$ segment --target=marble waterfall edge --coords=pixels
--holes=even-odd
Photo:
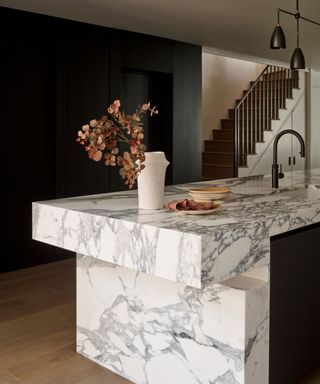
[[[167,384],[172,382],[180,384],[268,384],[269,316],[269,291],[270,237],[320,222],[320,169],[310,171],[287,173],[279,190],[271,190],[271,179],[267,176],[223,180],[223,184],[229,186],[232,192],[219,212],[203,217],[188,217],[175,214],[165,209],[147,211],[138,209],[137,193],[133,191],[70,198],[33,203],[33,239],[78,252],[77,277],[78,327],[77,331],[78,352],[139,384]],[[221,181],[208,182],[171,186],[166,189],[166,202],[187,197],[189,187],[221,185]]]
[[[286,196],[285,190],[304,188],[309,184],[320,185],[320,170],[314,170],[309,172],[296,172],[287,176],[281,183],[287,183],[283,190],[275,191],[270,188],[271,180],[267,177],[253,177],[227,180],[223,182],[231,188],[232,194],[219,213],[205,217],[191,217],[181,216],[165,210],[139,211],[137,195],[134,191],[78,197],[33,203],[33,239],[94,257],[156,276],[200,288],[203,284],[218,283],[251,269],[270,264],[270,236],[315,223],[320,221],[320,198],[309,200]],[[166,201],[185,197],[191,185],[169,186],[166,191]],[[191,186],[220,185],[220,181],[195,183]]]
[[[89,257],[77,254],[77,351],[87,357],[138,384],[214,384],[256,384],[259,377],[259,384],[267,384],[264,363],[267,354],[268,294],[267,284],[264,280],[250,289],[239,289],[217,284],[200,290],[183,284],[179,284],[117,266]],[[251,322],[246,325],[246,319],[249,315]]]

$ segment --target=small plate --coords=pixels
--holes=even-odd
[[[181,214],[192,215],[204,215],[211,214],[215,212],[221,208],[221,205],[217,204],[216,204],[214,208],[209,210],[176,210],[174,211]]]

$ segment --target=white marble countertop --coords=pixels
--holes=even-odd
[[[138,210],[137,192],[131,191],[60,199],[33,203],[33,239],[37,240],[149,274],[200,288],[205,284],[217,283],[254,268],[270,264],[270,237],[294,229],[320,222],[320,172],[319,168],[310,171],[287,173],[280,183],[279,190],[272,189],[270,176],[261,176],[197,183],[193,183],[192,186],[228,185],[233,191],[223,203],[222,208],[210,215],[198,216],[183,215],[166,210],[148,211]],[[190,184],[167,187],[166,202],[179,198],[189,197],[186,192]]]

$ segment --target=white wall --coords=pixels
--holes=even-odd
[[[310,115],[309,124],[309,136],[308,147],[309,153],[309,168],[316,168],[320,167],[320,72],[315,71],[311,69],[309,76],[309,111]]]
[[[234,108],[236,99],[242,97],[242,91],[248,88],[250,82],[255,80],[265,67],[265,65],[237,59],[214,55],[209,53],[202,53],[202,101],[203,129],[203,140],[212,139],[212,129],[220,129],[221,125],[220,118],[228,118],[228,109]]]

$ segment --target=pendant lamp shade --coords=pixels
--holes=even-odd
[[[297,47],[294,51],[294,52],[291,58],[291,62],[290,65],[291,69],[305,69],[305,59],[302,51],[300,47]]]
[[[301,69],[305,69],[305,59],[302,51],[300,47],[300,20],[306,21],[318,26],[320,26],[320,22],[315,21],[305,17],[301,15],[300,10],[299,4],[299,0],[296,0],[296,13],[279,8],[278,7],[277,14],[277,24],[273,32],[270,42],[270,48],[275,49],[286,48],[286,40],[285,35],[281,26],[280,25],[280,14],[282,13],[293,16],[296,21],[296,48],[293,53],[290,64],[291,69],[297,70]]]
[[[285,49],[286,47],[286,38],[282,28],[279,24],[277,24],[273,32],[270,42],[270,48],[273,49]]]

